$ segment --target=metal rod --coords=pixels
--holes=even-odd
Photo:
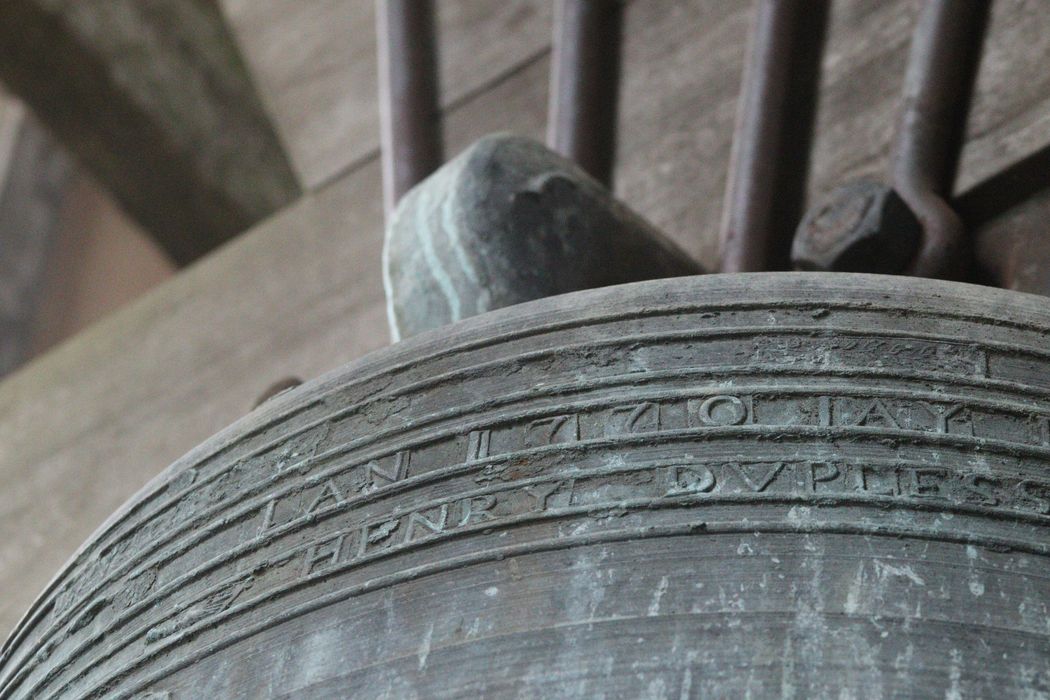
[[[759,0],[753,28],[749,58],[745,68],[736,129],[733,142],[721,231],[721,270],[726,273],[769,270],[772,249],[776,244],[771,239],[775,189],[785,121],[798,22],[803,4],[798,0]]]
[[[949,203],[989,4],[984,0],[926,0],[912,39],[887,183],[859,181],[843,184],[812,205],[795,236],[792,258],[798,269],[875,272],[953,278],[963,277],[971,260],[962,221]]]
[[[611,186],[614,160],[622,6],[621,0],[559,0],[556,6],[547,144],[554,150],[571,159],[607,187]]]
[[[917,255],[908,273],[921,276],[957,276],[964,265],[963,254],[966,244],[962,222],[949,204],[976,66],[988,4],[985,0],[927,0],[920,15],[912,40],[904,87],[903,102],[890,164],[891,184],[913,211],[923,226],[923,238]]]
[[[379,94],[384,202],[388,218],[402,196],[442,164],[442,150],[433,10],[432,0],[377,0],[376,6],[379,74]]]

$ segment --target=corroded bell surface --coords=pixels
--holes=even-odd
[[[570,294],[497,311],[395,345],[273,400],[177,462],[100,529],[42,596],[6,645],[0,667],[2,698],[521,697],[898,697],[903,696],[1012,697],[1050,692],[1050,475],[1050,309],[1043,298],[960,284],[860,275],[766,274],[683,278]]]

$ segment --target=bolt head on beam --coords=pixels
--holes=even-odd
[[[858,181],[836,188],[811,207],[797,228],[791,254],[793,264],[797,270],[856,272],[895,274],[903,272],[916,255],[922,236],[922,227],[920,221],[896,191],[888,185],[870,181]]]

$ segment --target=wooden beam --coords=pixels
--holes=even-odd
[[[370,0],[218,0],[242,49],[254,79],[280,133],[305,189],[315,189],[339,174],[373,156],[379,147],[379,131],[374,2]],[[552,0],[439,0],[435,4],[441,106],[447,107],[463,102],[549,49]]]
[[[187,264],[297,197],[300,189],[214,0],[4,0],[0,5],[0,78],[37,113],[60,140],[111,190],[125,209],[156,237],[177,263]]]
[[[6,96],[0,96],[0,375],[6,374],[24,361],[31,352],[33,326],[51,249],[58,233],[63,203],[75,167],[66,153],[20,103]]]
[[[78,169],[63,198],[62,213],[55,238],[51,244],[32,322],[28,359],[39,355],[176,274],[177,269],[152,238],[132,221],[83,169]]]

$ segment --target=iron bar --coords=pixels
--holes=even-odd
[[[988,3],[983,0],[927,0],[920,15],[912,41],[904,87],[903,102],[890,164],[890,179],[894,188],[914,212],[923,226],[923,236],[918,253],[908,272],[920,276],[958,276],[965,266],[964,252],[966,244],[962,221],[948,202],[951,196],[970,94],[974,79]]]
[[[551,148],[572,160],[607,187],[611,187],[615,148],[616,117],[619,77],[620,36],[622,19],[622,2],[618,0],[558,0],[556,9],[547,140]]]
[[[803,6],[799,0],[759,0],[753,27],[749,58],[745,68],[740,99],[740,106],[727,179],[728,183],[721,230],[721,269],[724,273],[770,270],[772,248],[781,246],[772,240],[774,199],[780,162],[777,156],[782,150],[793,62],[792,57],[798,37],[797,29]]]
[[[961,278],[969,267],[970,252],[962,221],[949,202],[988,8],[985,0],[926,0],[912,38],[897,129],[890,159],[888,183],[853,182],[840,186],[812,206],[799,227],[791,254],[798,269],[898,273],[929,277]]]
[[[376,8],[379,75],[379,94],[384,202],[388,218],[403,195],[442,164],[442,150],[433,5],[431,0],[377,0]]]

